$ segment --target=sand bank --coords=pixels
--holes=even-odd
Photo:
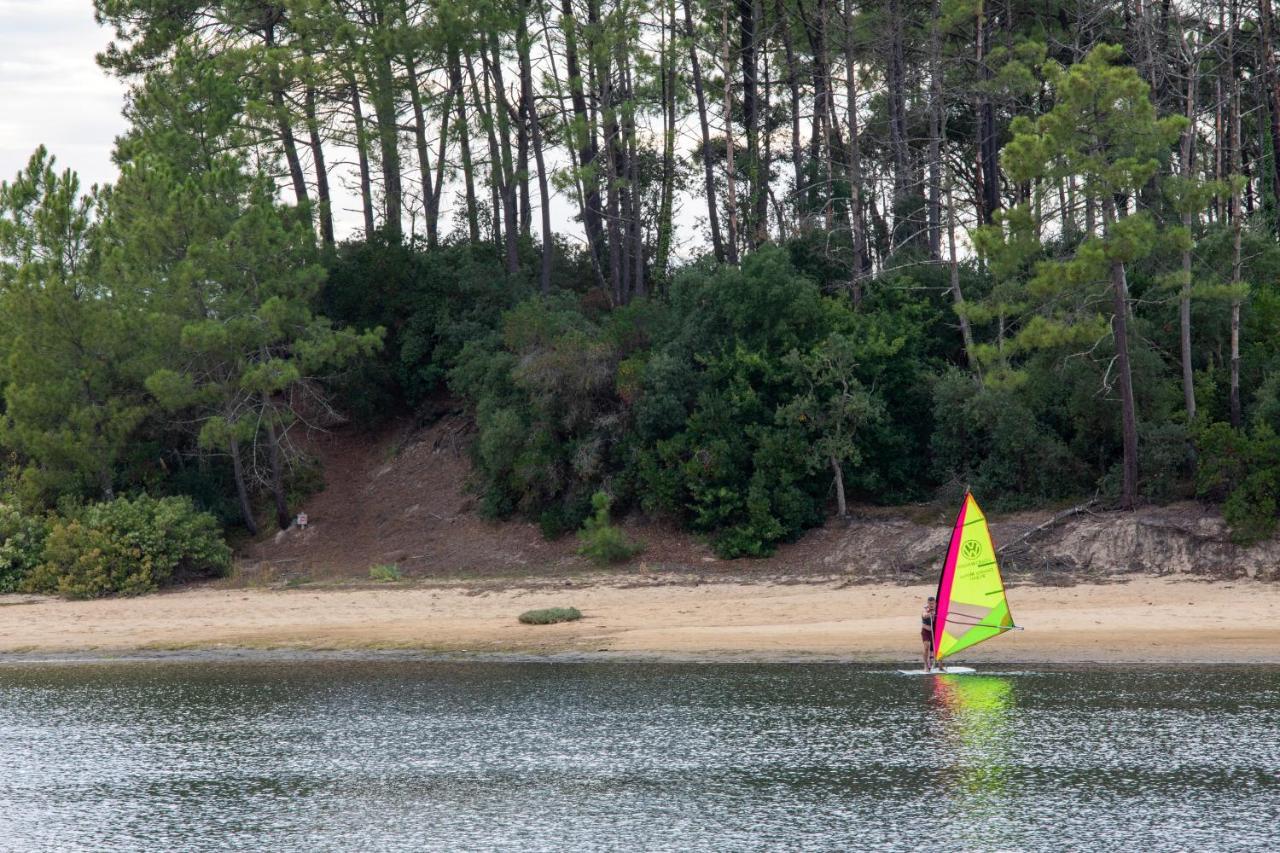
[[[544,653],[578,652],[687,658],[826,659],[875,662],[908,661],[918,658],[918,611],[930,587],[759,582],[674,583],[669,579],[574,578],[521,586],[467,585],[275,590],[200,588],[130,599],[75,602],[32,596],[0,596],[0,653],[124,652],[166,649],[272,648],[285,649],[417,649],[436,651]],[[1016,619],[1025,628],[963,654],[964,662],[1280,662],[1280,584],[1252,581],[1206,582],[1173,578],[1140,577],[1126,582],[1066,587],[1015,587],[1009,594]],[[554,626],[522,626],[515,617],[524,610],[557,605],[579,607],[583,620]]]

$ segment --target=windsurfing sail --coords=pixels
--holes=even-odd
[[[1004,584],[997,563],[994,546],[985,517],[972,495],[967,492],[954,527],[945,563],[939,579],[933,645],[935,657],[940,660],[983,641],[999,635],[1015,627],[1006,597]]]

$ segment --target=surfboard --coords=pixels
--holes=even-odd
[[[918,670],[897,670],[898,674],[906,676],[945,675],[954,675],[975,674],[976,670],[970,667],[956,666],[954,667],[949,667],[945,670],[933,669],[926,671],[922,669]]]

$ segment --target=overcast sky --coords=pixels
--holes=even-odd
[[[83,186],[114,181],[117,173],[110,159],[114,138],[126,128],[121,112],[125,87],[98,68],[93,57],[110,41],[110,32],[95,25],[91,0],[0,0],[0,179],[9,180],[24,167],[34,149],[42,143],[58,158],[59,165],[79,172]]]

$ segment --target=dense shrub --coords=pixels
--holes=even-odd
[[[984,386],[957,369],[938,376],[933,383],[933,417],[935,426],[931,447],[934,463],[934,475],[939,482],[964,486],[986,497],[992,508],[1015,509],[1077,493],[1088,483],[1088,473],[1053,431],[1045,426],[1015,388]]]
[[[380,231],[366,241],[344,244],[330,258],[322,298],[323,312],[335,322],[366,328],[381,326],[387,330],[384,355],[362,361],[337,381],[342,406],[361,423],[377,419],[403,405],[416,406],[440,388],[449,369],[462,361],[461,354],[468,342],[485,336],[498,327],[501,314],[530,292],[528,282],[521,276],[508,276],[496,249],[490,244],[452,244],[428,251]]]
[[[0,504],[0,592],[11,592],[17,590],[26,577],[39,565],[50,526],[45,518],[22,513],[16,506]]]
[[[610,517],[611,499],[605,492],[597,492],[592,496],[591,503],[594,513],[586,519],[579,534],[579,554],[588,557],[598,564],[604,565],[624,561],[643,551],[643,546],[631,542],[620,529],[611,524]]]
[[[175,580],[223,575],[230,566],[231,552],[223,540],[219,526],[213,516],[196,510],[190,500],[181,496],[156,499],[145,495],[89,505],[70,517],[52,521],[39,565],[26,581],[25,588],[32,591],[56,593],[72,598],[92,598],[113,594],[134,595],[149,592]]]
[[[896,503],[973,488],[994,508],[1012,509],[1118,490],[1121,436],[1111,339],[1051,342],[1014,352],[1016,331],[1026,324],[1018,282],[993,277],[989,264],[965,263],[957,269],[983,370],[972,370],[958,330],[948,267],[904,261],[861,281],[855,305],[843,235],[814,232],[746,254],[737,268],[701,259],[675,272],[657,296],[617,307],[598,289],[587,256],[557,244],[553,292],[535,294],[529,265],[510,275],[494,245],[457,243],[430,250],[378,237],[340,249],[331,263],[324,313],[346,324],[387,326],[388,346],[357,385],[376,386],[383,370],[400,405],[423,407],[443,387],[467,402],[479,432],[471,448],[478,509],[488,517],[524,516],[552,539],[596,523],[591,496],[606,488],[620,510],[637,505],[706,535],[722,557],[765,555],[826,517],[840,478],[850,502]],[[1197,471],[1179,385],[1168,366],[1177,346],[1176,313],[1166,318],[1165,276],[1154,259],[1133,265],[1129,278],[1137,302],[1131,355],[1139,419],[1141,495],[1160,502],[1192,494]],[[1242,360],[1252,421],[1280,428],[1280,378],[1280,349],[1258,329],[1280,316],[1280,298],[1260,283],[1243,318],[1253,331]],[[1223,501],[1238,535],[1255,538],[1268,530],[1268,468],[1247,474],[1202,472],[1200,494]],[[1197,389],[1205,419],[1224,419],[1227,400],[1224,367],[1214,359],[1197,369]],[[1197,334],[1213,340],[1227,332],[1226,304],[1206,298],[1196,318]],[[597,534],[606,548],[616,529]],[[1209,252],[1231,248],[1208,240]]]
[[[797,272],[781,249],[761,249],[744,260],[741,268],[690,268],[672,285],[671,310],[644,368],[634,409],[634,439],[629,459],[641,503],[649,510],[670,514],[694,529],[711,534],[717,552],[726,557],[767,555],[777,544],[820,522],[833,485],[832,456],[841,464],[846,488],[858,496],[883,497],[909,479],[921,456],[913,433],[922,417],[882,418],[920,392],[921,378],[909,363],[918,353],[919,327],[908,317],[894,318],[874,310],[855,311],[845,297],[825,297],[816,282]]]
[[[1233,429],[1228,423],[1214,423],[1201,430],[1197,437],[1197,450],[1200,460],[1197,478],[1197,488],[1199,496],[1223,501],[1223,514],[1230,527],[1233,537],[1238,543],[1247,544],[1269,537],[1275,531],[1280,500],[1280,439],[1267,422],[1261,422],[1251,431]]]

